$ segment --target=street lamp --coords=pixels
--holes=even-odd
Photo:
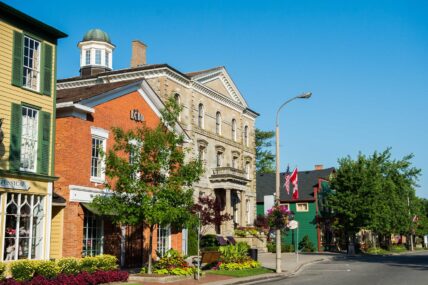
[[[290,102],[296,99],[308,99],[312,96],[312,92],[306,92],[292,98],[283,103],[279,108],[276,114],[276,185],[276,204],[279,205],[280,201],[280,165],[279,142],[279,119],[278,121],[279,114],[283,107]],[[276,229],[276,272],[281,274],[281,233],[280,229]]]

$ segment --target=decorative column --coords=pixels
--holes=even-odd
[[[231,189],[225,189],[225,201],[226,203],[225,208],[225,212],[230,215],[232,215],[231,198]],[[227,221],[224,228],[225,228],[225,234],[227,235],[231,235],[233,230],[233,220],[229,220],[231,221]]]
[[[240,191],[240,196],[239,194],[240,202],[240,226],[247,226],[247,222],[246,209],[247,206],[246,199],[245,191]]]

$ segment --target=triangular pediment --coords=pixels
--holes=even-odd
[[[191,73],[188,74],[192,79],[217,92],[245,107],[248,107],[246,102],[236,86],[228,73],[224,67],[215,68],[203,71]]]

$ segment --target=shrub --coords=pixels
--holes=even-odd
[[[248,256],[248,251],[250,247],[247,243],[243,242],[239,242],[234,245],[221,246],[220,245],[219,250],[221,254],[220,258],[222,262],[229,263],[241,263],[250,259]]]
[[[35,261],[35,271],[34,275],[39,275],[44,277],[47,279],[51,279],[57,277],[61,271],[61,268],[53,261],[43,260],[39,260],[41,261]]]
[[[97,261],[97,265],[96,266],[98,270],[108,271],[117,269],[117,263],[118,261],[116,257],[112,255],[99,255],[95,257]]]
[[[169,249],[159,261],[154,264],[154,268],[153,272],[156,274],[184,275],[191,275],[195,272],[193,267],[189,267],[187,263],[179,252],[173,249]],[[143,268],[142,270],[141,272],[143,272]]]
[[[97,271],[90,275],[88,272],[82,272],[76,275],[72,275],[60,274],[57,278],[49,279],[41,275],[35,276],[31,281],[27,281],[23,284],[27,285],[63,285],[67,284],[80,285],[87,285],[89,284],[94,285],[115,282],[127,282],[129,275],[126,271],[112,270],[110,271]],[[23,285],[21,283],[13,279],[7,279],[3,281],[0,281],[0,285]]]
[[[5,275],[4,277],[6,269],[6,264],[1,262],[0,263],[0,280],[4,279]]]
[[[314,246],[310,239],[308,235],[305,235],[301,241],[299,243],[299,250],[301,250],[303,252],[314,252],[315,250]]]
[[[90,273],[96,272],[95,271],[99,268],[97,267],[98,263],[98,259],[95,257],[88,256],[81,259],[80,258],[80,263],[81,271],[84,271]]]
[[[281,246],[281,252],[294,252],[295,250],[295,249],[294,245],[290,244],[286,244],[282,243]],[[276,253],[276,243],[268,243],[267,246],[268,252]]]
[[[406,247],[403,245],[393,245],[389,247],[389,251],[396,253],[399,253],[407,251]]]
[[[197,255],[198,247],[198,237],[197,230],[192,228],[193,227],[189,227],[188,232],[188,255]]]
[[[18,260],[10,263],[10,269],[13,280],[14,279],[18,281],[25,281],[30,280],[33,276],[35,272],[37,261],[31,260]]]
[[[78,259],[76,258],[70,257],[66,257],[68,258],[62,258],[57,261],[58,266],[60,267],[61,273],[69,275],[75,275],[79,273],[80,273],[81,269],[80,263]]]
[[[377,248],[371,247],[373,248],[369,248],[367,251],[368,254],[376,254],[374,255],[381,254],[385,254],[389,253],[387,251],[383,249],[378,247]]]
[[[206,236],[202,236],[200,240],[200,247],[202,248],[211,247],[215,247],[220,245],[217,239],[216,235],[204,235]]]

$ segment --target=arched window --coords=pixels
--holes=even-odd
[[[221,135],[221,114],[222,113],[218,112],[216,114],[216,134]]]
[[[251,166],[249,161],[247,161],[245,165],[245,172],[247,179],[250,179]]]
[[[204,107],[202,103],[200,103],[198,107],[198,127],[200,128],[204,128]]]
[[[244,142],[245,146],[249,147],[248,146],[248,126],[245,126],[244,129]]]
[[[236,141],[237,137],[236,139],[236,120],[234,119],[232,119],[232,137],[233,141]]]
[[[174,96],[174,98],[178,106],[179,105],[181,108],[181,99],[179,94],[177,92]],[[178,121],[181,121],[181,111],[178,115]]]

